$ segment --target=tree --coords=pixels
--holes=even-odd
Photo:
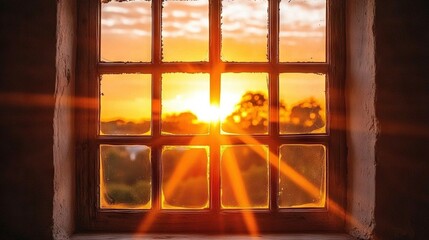
[[[193,113],[188,111],[186,112],[182,112],[178,114],[174,114],[166,115],[162,120],[162,131],[167,133],[174,134],[203,134],[208,132],[209,125],[203,122],[199,122],[197,116]]]
[[[242,97],[240,102],[235,105],[235,109],[225,120],[222,125],[222,130],[229,133],[250,133],[254,134],[261,133],[266,133],[268,130],[268,100],[266,96],[262,93],[249,91],[245,93]]]
[[[325,122],[322,117],[320,113],[322,109],[321,105],[312,97],[309,98],[302,101],[298,104],[292,107],[289,117],[288,121],[281,122],[280,127],[280,132],[285,133],[310,133],[325,126]]]
[[[236,104],[234,110],[224,121],[222,125],[222,131],[229,133],[246,133],[255,134],[268,132],[268,126],[269,122],[268,117],[268,98],[263,93],[247,91],[242,97],[239,103]],[[309,133],[322,128],[326,125],[321,115],[322,107],[313,97],[303,100],[289,110],[281,100],[279,105],[280,123],[280,133]]]

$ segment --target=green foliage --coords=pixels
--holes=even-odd
[[[150,182],[144,181],[138,181],[136,184],[132,185],[123,184],[119,183],[112,183],[106,184],[106,188],[105,197],[106,201],[110,204],[127,204],[131,205],[146,204],[150,199],[151,186]]]
[[[239,187],[236,177],[240,177],[243,181],[245,190],[248,196],[250,206],[266,206],[268,197],[268,173],[267,171],[268,163],[265,157],[265,152],[262,147],[235,146],[227,149],[223,153],[221,166],[223,175],[222,182],[222,201],[225,206],[240,206],[237,198],[235,197],[234,188]],[[240,176],[235,175],[231,177],[230,174],[236,174],[235,172],[231,172],[231,166],[233,160],[238,168]]]
[[[208,194],[207,162],[208,160],[206,150],[201,148],[173,148],[162,151],[162,180],[163,184],[167,185],[173,182],[175,183],[175,188],[170,192],[165,192],[166,186],[163,186],[163,191],[166,203],[172,206],[181,207],[197,208],[205,206],[208,200]],[[185,172],[181,179],[173,179],[173,176],[178,167],[186,167]]]
[[[170,193],[164,192],[165,196],[165,200],[167,204],[177,207],[198,208],[205,206],[207,204],[209,195],[208,190],[208,180],[206,176],[193,177],[187,176],[179,182],[175,189]]]
[[[102,146],[103,175],[105,190],[105,198],[108,203],[113,204],[120,204],[118,203],[134,205],[147,203],[150,199],[151,185],[151,166],[149,157],[149,149],[145,148],[136,152],[134,157],[131,157],[131,153],[124,146]]]

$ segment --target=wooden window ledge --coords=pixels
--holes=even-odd
[[[96,234],[76,234],[71,237],[72,240],[108,240],[112,239],[119,240],[138,240],[161,239],[165,239],[180,240],[189,239],[193,240],[200,239],[208,240],[223,239],[239,240],[256,239],[279,240],[287,239],[294,240],[353,240],[354,238],[349,235],[345,234],[330,233],[312,234],[263,234],[255,236],[243,235],[215,235],[193,234],[149,234],[145,235],[137,234],[111,234],[100,233]]]

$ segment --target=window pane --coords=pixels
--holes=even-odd
[[[161,160],[162,172],[161,193],[162,191],[162,209],[205,209],[209,207],[209,146],[164,146],[162,152]]]
[[[268,0],[223,0],[222,3],[221,24],[222,44],[221,56],[223,61],[252,62],[267,62],[268,60],[267,52],[268,34]]]
[[[280,146],[279,169],[279,208],[296,208],[323,207],[325,206],[326,190],[325,183],[326,185],[326,159],[325,146],[316,144],[312,145],[287,144]]]
[[[212,114],[210,104],[210,78],[209,74],[197,74],[174,73],[170,74],[162,74],[162,134],[207,134],[209,131],[209,124]]]
[[[151,209],[151,171],[150,148],[142,145],[100,145],[100,204],[101,208],[110,209]]]
[[[106,74],[101,76],[100,87],[101,92],[100,95],[101,106],[100,117],[100,135],[151,135],[151,75],[145,74]]]
[[[176,0],[168,0],[163,1],[162,24],[163,61],[207,61],[209,54],[209,41],[208,0],[194,0],[190,1]]]
[[[280,3],[280,37],[279,58],[281,62],[325,62],[326,60],[326,7],[326,0],[282,0]]]
[[[269,118],[268,109],[269,102],[268,97],[268,74],[264,73],[226,73],[221,75],[221,102],[220,113],[222,121],[221,128],[222,133],[231,134],[268,134],[268,129]]]
[[[234,146],[221,146],[221,208],[228,209],[262,208],[268,208],[269,204],[269,180],[268,157],[268,147],[263,145],[238,145]]]
[[[101,0],[101,34],[100,38],[101,48],[101,60],[107,62],[121,61],[126,62],[151,62],[151,21],[151,1],[140,0],[126,1],[113,1]]]
[[[280,88],[279,92],[280,96],[280,134],[298,134],[321,133],[326,133],[326,104],[325,75],[319,74],[284,73],[286,74],[280,74],[279,83]]]

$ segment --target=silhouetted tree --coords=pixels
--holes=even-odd
[[[222,130],[229,133],[248,133],[252,134],[265,133],[268,131],[268,98],[262,93],[248,91],[243,95],[239,103],[236,104],[235,109],[224,121],[222,125]],[[280,101],[279,108],[280,120],[280,131],[283,133],[310,133],[325,126],[325,123],[321,114],[322,106],[312,97],[302,101],[296,105],[292,107],[289,112],[284,103]]]
[[[321,105],[312,97],[302,101],[297,105],[292,107],[289,117],[289,121],[280,124],[280,131],[286,133],[310,133],[325,126],[325,122],[322,117],[320,113],[322,109]]]
[[[268,100],[266,96],[262,93],[249,91],[245,93],[242,97],[240,102],[235,105],[235,109],[225,120],[222,125],[223,131],[230,133],[251,133],[255,134],[260,133],[266,133],[268,129]]]
[[[184,112],[177,114],[166,115],[162,121],[162,131],[167,133],[176,134],[201,134],[208,133],[208,129],[209,125],[203,122],[199,122],[197,116],[191,112],[187,111],[189,112]]]
[[[134,135],[144,134],[149,132],[151,126],[150,121],[143,121],[135,123],[136,122],[129,121],[127,122],[121,119],[105,122],[101,122],[100,127],[102,134],[112,135],[129,134],[136,134]]]

